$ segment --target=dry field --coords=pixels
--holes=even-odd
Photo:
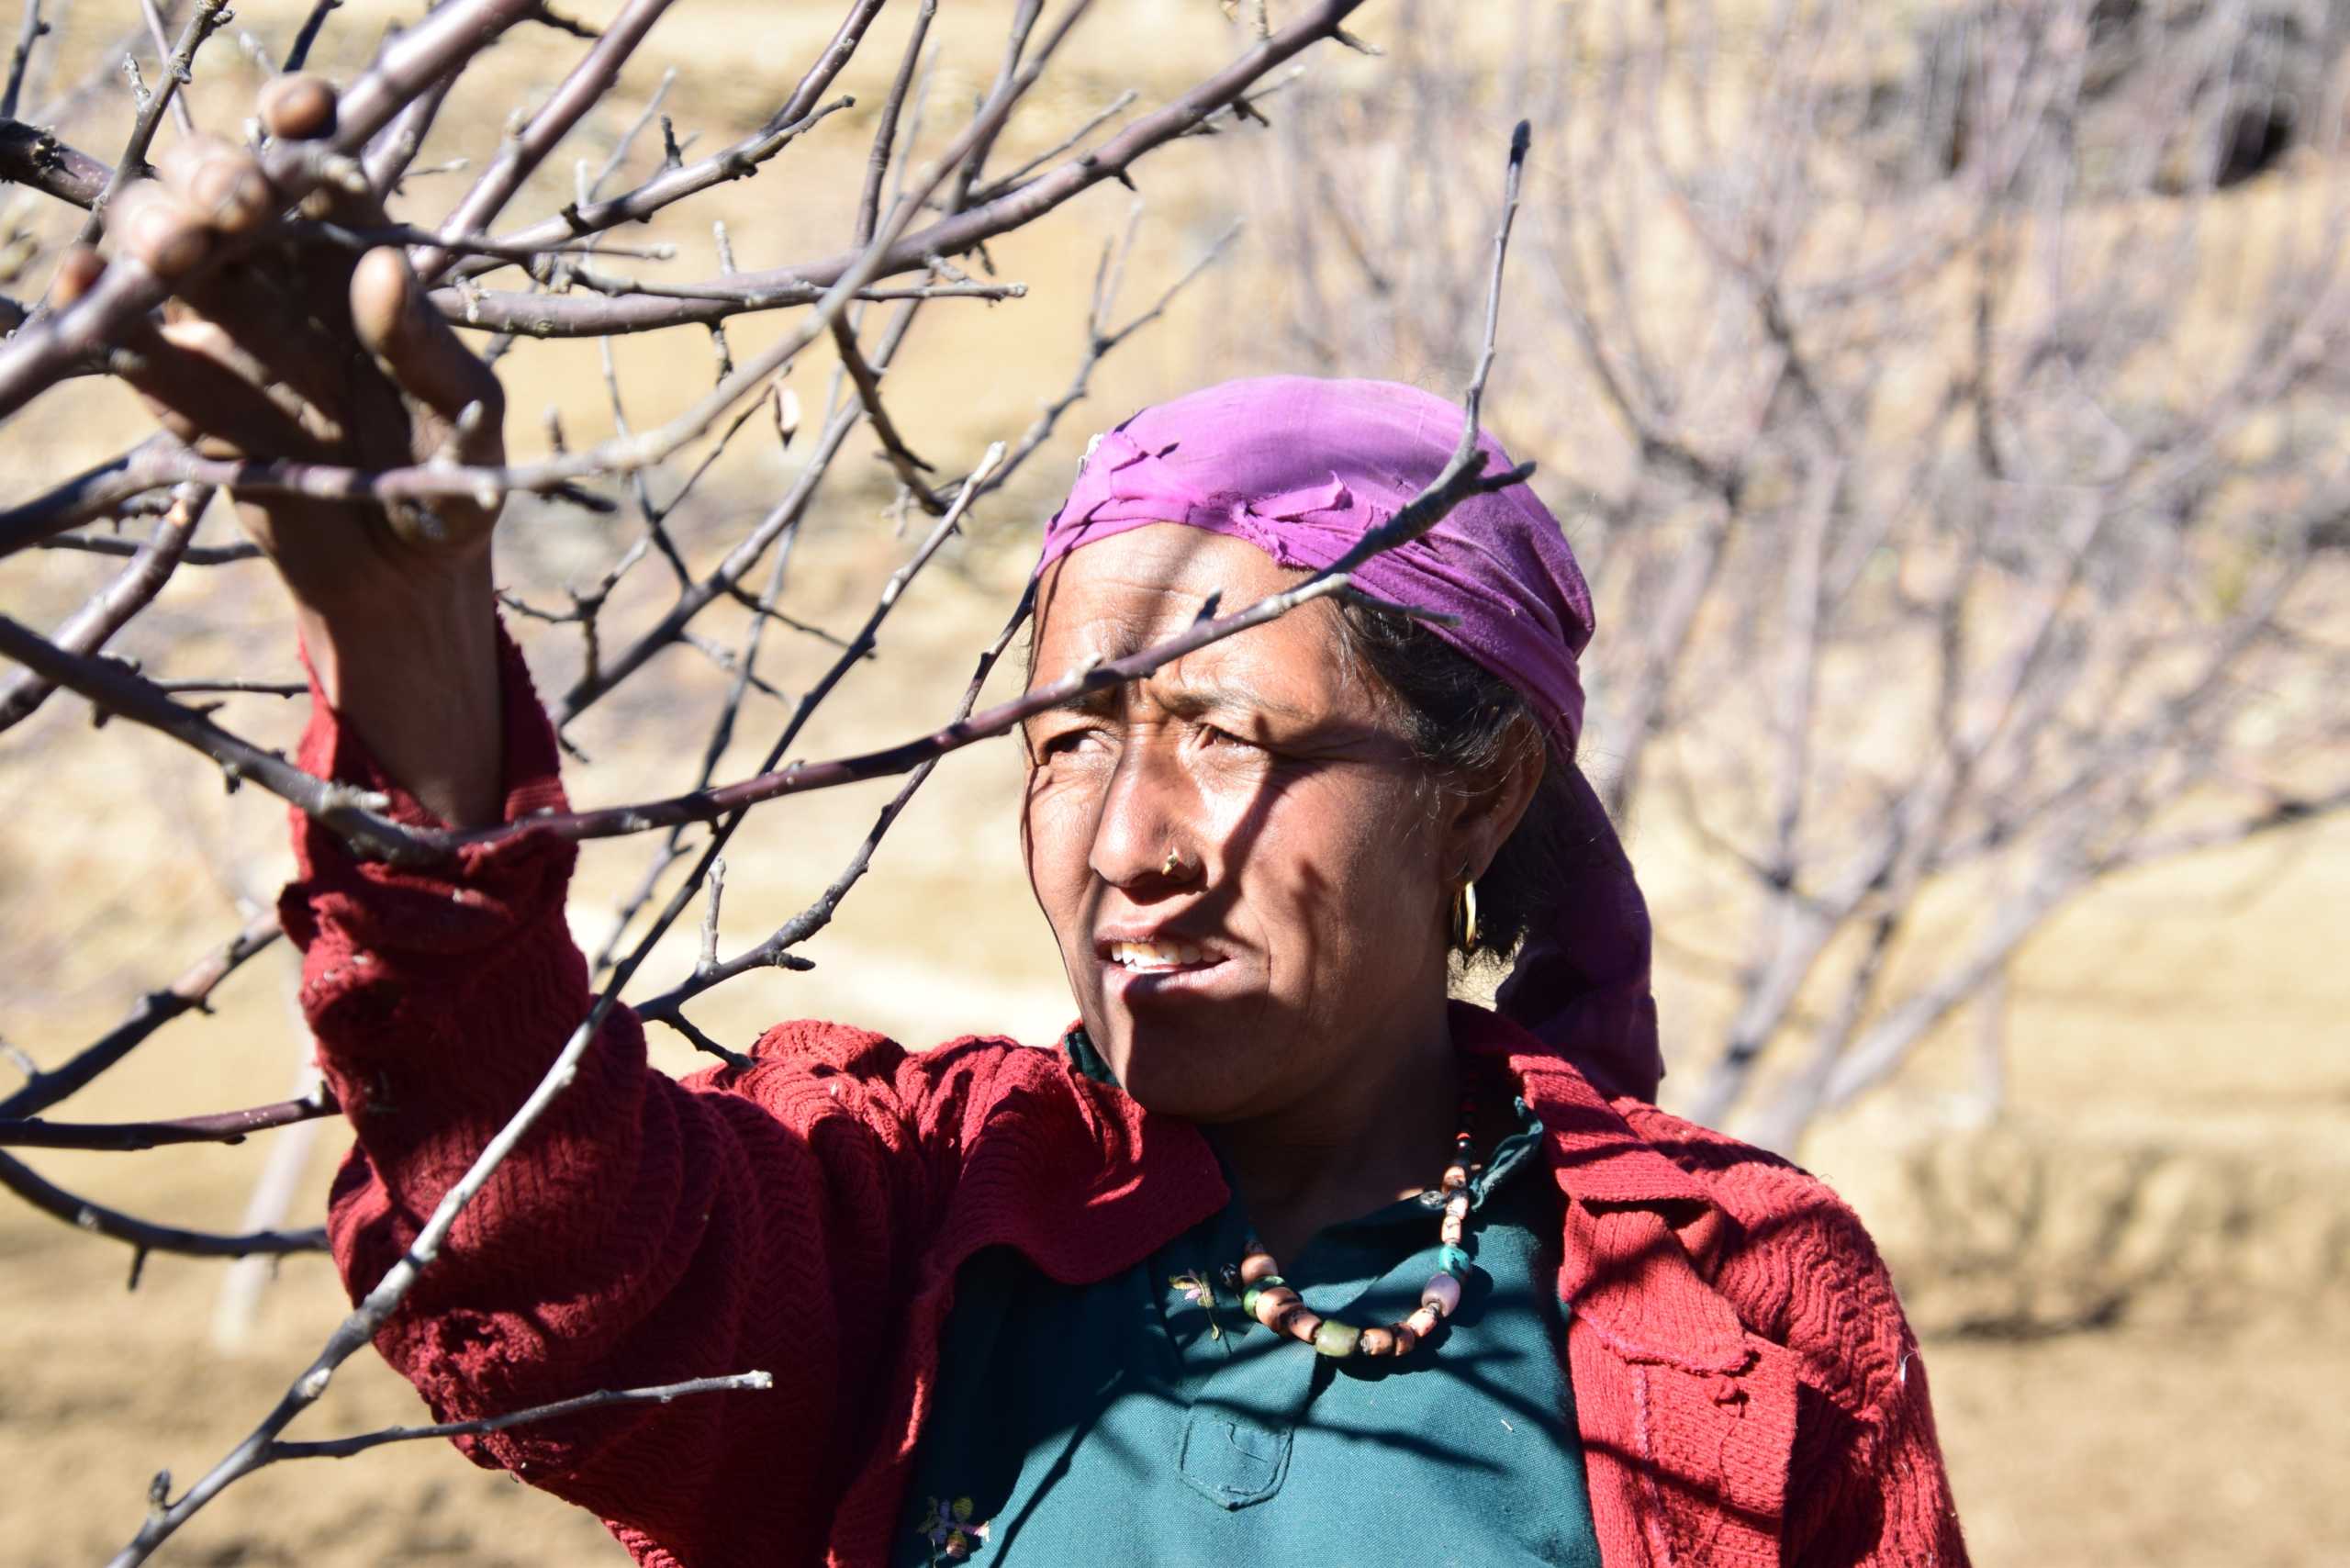
[[[2350,968],[2340,957],[2350,890],[2350,823],[2333,823],[2132,877],[2076,908],[2034,943],[2011,986],[1996,1111],[1971,1019],[1960,1019],[1898,1082],[1818,1132],[1804,1157],[1852,1197],[1883,1241],[1921,1327],[1960,1504],[1984,1565],[2320,1565],[2350,1559]],[[199,1473],[243,1432],[314,1350],[344,1304],[324,1261],[297,1259],[277,1273],[157,1258],[127,1293],[125,1249],[0,1203],[0,1561],[38,1568],[100,1561],[135,1528],[152,1472]],[[151,735],[89,732],[87,706],[62,700],[0,740],[0,1037],[54,1062],[224,935],[285,875],[283,811]],[[951,758],[896,830],[802,974],[749,978],[713,993],[696,1021],[736,1043],[780,1016],[842,1016],[920,1042],[978,1029],[1045,1038],[1068,1012],[1052,952],[1022,883],[1010,820],[1016,758],[1000,745]],[[263,1473],[202,1516],[162,1556],[187,1564],[610,1563],[621,1559],[593,1521],[430,1443]],[[809,757],[900,736],[948,706],[1017,586],[1031,520],[1087,433],[1147,398],[1209,376],[1265,368],[1232,323],[1246,287],[1192,299],[1111,364],[1054,454],[924,580],[802,745]],[[1018,428],[1068,379],[1097,245],[1126,220],[1125,193],[1100,190],[995,261],[1036,291],[1027,302],[934,310],[892,396],[913,442],[949,466]],[[175,1114],[283,1097],[308,1049],[292,1006],[293,956],[274,950],[69,1109],[86,1119]],[[679,126],[716,139],[762,110],[833,7],[681,6]],[[1634,840],[1668,937],[1659,980],[1678,1083],[1695,1082],[1727,987],[1699,958],[1735,888],[1659,815]],[[246,570],[185,575],[126,644],[163,675],[290,672],[293,646],[273,588]],[[827,882],[888,787],[834,791],[762,814],[729,855],[728,944],[761,934]],[[699,756],[693,715],[722,689],[711,669],[678,662],[593,711],[575,734],[595,763],[571,775],[581,801],[618,801],[676,784]],[[234,1226],[273,1145],[39,1160],[77,1191],[193,1226]],[[833,489],[803,537],[786,610],[837,627],[854,618],[902,554],[878,480]],[[1035,108],[1037,140],[1125,86],[1137,28],[1159,25],[1146,87],[1226,50],[1214,6],[1114,5],[1072,58],[1071,85]],[[834,139],[735,192],[723,209],[748,265],[788,252],[794,232],[846,229],[840,179],[863,155],[854,115]],[[1190,260],[1228,216],[1214,143],[1188,143],[1160,161],[1130,289],[1137,302]],[[6,434],[12,481],[98,454],[133,428],[119,392],[84,386],[43,403]],[[507,363],[518,446],[536,441],[538,407],[558,402],[576,441],[610,430],[591,350],[525,343]],[[624,536],[521,513],[507,528],[507,576],[533,588],[595,572]],[[672,407],[708,373],[705,342],[687,332],[622,345],[632,412]],[[340,1375],[307,1436],[419,1418],[407,1387],[364,1356]],[[574,892],[574,930],[592,946],[644,863],[639,844],[592,846]],[[40,621],[80,599],[100,567],[60,555],[5,578],[9,612]],[[749,460],[684,529],[705,550],[782,484],[786,458]],[[298,707],[246,698],[230,717],[273,745],[291,740]],[[341,1139],[332,1125],[308,1148],[300,1214],[316,1212]],[[543,633],[529,644],[544,685],[575,666],[572,641]],[[514,84],[543,79],[555,54],[510,51],[496,66]],[[295,6],[252,4],[241,24],[281,40]],[[890,32],[851,89],[867,95],[893,56]],[[655,983],[690,961],[683,939],[654,960]],[[786,687],[815,667],[805,647],[778,662]],[[343,59],[377,21],[354,3]],[[794,383],[813,404],[826,368],[811,362]],[[755,36],[753,63],[719,44]]]

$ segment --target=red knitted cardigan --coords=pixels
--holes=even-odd
[[[822,1562],[878,1568],[889,1560],[960,1263],[981,1247],[1010,1245],[1055,1280],[1089,1282],[1129,1268],[1227,1200],[1200,1134],[1075,1074],[1056,1052],[975,1037],[916,1054],[876,1035],[823,1022],[781,1024],[756,1043],[754,1066],[675,1080],[647,1066],[638,1021],[615,1009],[567,1091],[459,1220],[443,1251],[375,1341],[442,1419],[496,1414],[591,1391],[766,1368],[775,1388],[599,1411],[464,1440],[461,1449],[598,1513],[640,1563],[704,1568]],[[1639,1102],[1604,1100],[1570,1064],[1493,1014],[1462,1006],[1452,1020],[1461,1049],[1503,1058],[1545,1126],[1564,1215],[1560,1291],[1570,1310],[1567,1352],[1599,1542],[1607,1565],[1964,1563],[1917,1348],[1874,1249],[1852,1213],[1807,1173]],[[468,852],[456,866],[424,871],[359,862],[297,814],[297,873],[280,907],[305,959],[304,1001],[326,1073],[358,1133],[330,1198],[334,1254],[354,1296],[374,1282],[542,1073],[588,1005],[588,970],[563,919],[572,846],[532,838]],[[508,819],[563,803],[554,740],[519,655],[503,642]],[[432,819],[387,780],[316,692],[302,766],[389,792],[403,821]]]

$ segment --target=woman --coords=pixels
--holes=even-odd
[[[775,1391],[596,1412],[460,1445],[595,1510],[643,1563],[1297,1561],[1596,1564],[1963,1562],[1915,1344],[1858,1222],[1802,1171],[1658,1112],[1646,918],[1618,844],[1572,766],[1589,599],[1556,523],[1522,487],[1477,500],[1360,575],[1372,595],[1448,612],[1450,625],[1326,600],[1028,724],[1023,848],[1081,1017],[1054,1051],[973,1038],[919,1054],[837,1024],[787,1023],[758,1041],[753,1064],[676,1082],[647,1068],[636,1021],[617,1011],[570,1089],[465,1215],[377,1345],[445,1417],[513,1410],[581,1392],[766,1367]],[[283,897],[325,1070],[359,1135],[332,1197],[335,1252],[354,1289],[371,1283],[539,1076],[588,1003],[587,972],[562,921],[569,846],[510,841],[423,871],[360,862],[297,818],[298,876]],[[1101,442],[1046,537],[1032,670],[1046,678],[1296,582],[1427,481],[1453,444],[1457,413],[1404,386],[1280,380],[1230,384],[1141,414]],[[118,242],[187,286],[132,375],[170,427],[209,449],[383,465],[440,451],[498,460],[497,383],[424,306],[398,252],[190,271],[219,237],[250,231],[275,200],[243,151],[194,142],[117,211]],[[241,510],[292,590],[315,685],[305,767],[387,792],[404,821],[489,823],[563,803],[553,738],[488,586],[489,513],[464,505],[396,514],[264,498]],[[326,89],[293,79],[263,100],[274,135],[317,135],[332,118]],[[1450,964],[1515,956],[1499,1014],[1448,1000]],[[70,298],[96,270],[77,257],[58,284]]]

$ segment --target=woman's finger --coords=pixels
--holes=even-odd
[[[307,247],[285,278],[300,300],[305,321],[326,324],[328,342],[308,344],[313,351],[324,348],[331,358],[339,356],[341,330],[352,318],[356,289],[353,268],[348,254],[319,247]],[[277,78],[263,92],[260,107],[263,125],[274,135],[297,140],[330,135],[336,125],[337,103],[333,88],[319,76],[297,75]],[[381,202],[371,190],[351,190],[330,181],[311,192],[302,204],[305,216],[363,230],[384,226],[388,221]],[[340,400],[346,409],[375,401],[375,393],[387,389],[352,386]],[[352,373],[347,364],[330,367],[330,374],[345,378]]]
[[[195,269],[210,251],[213,236],[208,224],[176,191],[158,181],[141,179],[124,187],[109,202],[106,213],[106,231],[118,252],[135,258],[159,277],[173,281]]]
[[[52,276],[47,297],[53,308],[61,310],[79,300],[95,283],[104,271],[106,262],[93,247],[77,243],[68,248],[61,257]]]
[[[321,139],[335,129],[337,100],[335,90],[324,78],[306,73],[278,76],[263,85],[258,97],[259,115],[265,130],[274,139],[305,140]]]
[[[126,325],[110,359],[110,367],[137,391],[173,436],[186,442],[216,447],[224,442],[243,453],[299,455],[315,453],[317,445],[296,411],[278,401],[260,383],[266,374],[217,324],[196,318],[159,328],[151,318],[140,317]],[[61,310],[83,297],[104,272],[106,263],[93,248],[77,244],[62,255],[49,291],[51,302]]]
[[[318,414],[318,428],[348,420],[353,379],[361,374],[381,377],[350,331],[347,308],[338,297],[330,311],[314,304],[315,289],[290,275],[284,257],[257,254],[230,261],[189,282],[166,309],[172,320],[206,319],[218,323],[263,369],[255,379],[278,390],[286,401],[306,401]],[[303,258],[321,265],[334,259],[330,254]]]
[[[110,362],[117,374],[135,389],[177,437],[218,455],[224,448],[239,454],[304,459],[319,455],[320,443],[293,408],[261,384],[262,368],[217,323],[195,319],[159,328],[143,321],[131,328]]]
[[[321,410],[336,408],[347,356],[320,354],[308,292],[292,286],[282,263],[267,255],[247,253],[184,278],[167,313],[173,320],[203,317],[218,323],[267,368],[252,375],[257,384],[289,386]],[[200,135],[180,140],[156,160],[162,184],[218,235],[241,236],[259,228],[279,207],[278,197],[255,159],[242,147],[218,138]]]
[[[176,141],[156,162],[163,183],[176,192],[185,205],[217,232],[234,235],[249,232],[272,214],[275,195],[255,159],[242,148],[217,137],[199,135]]]
[[[330,135],[336,127],[337,101],[334,88],[322,78],[305,73],[274,78],[262,92],[259,105],[262,122],[271,135],[286,140],[317,140]],[[305,214],[360,228],[381,225],[386,220],[380,201],[370,192],[354,192],[331,182],[321,185],[304,200]]]
[[[352,275],[350,309],[362,342],[385,362],[402,388],[448,421],[457,422],[470,404],[482,404],[485,416],[476,428],[496,435],[503,406],[500,386],[491,369],[467,349],[430,302],[400,248],[386,245],[366,252]]]

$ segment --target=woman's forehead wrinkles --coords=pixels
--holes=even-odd
[[[1330,702],[1326,683],[1314,679],[1277,678],[1283,672],[1263,668],[1259,649],[1240,647],[1244,633],[1191,652],[1128,683],[1079,693],[1058,709],[1097,712],[1117,706],[1139,691],[1153,704],[1183,718],[1214,711],[1251,711],[1303,722],[1323,717]],[[1166,640],[1161,628],[1104,619],[1076,630],[1058,661],[1069,670],[1127,657]],[[1292,648],[1291,656],[1311,658],[1313,655]],[[1055,678],[1040,666],[1039,678]],[[1259,678],[1263,673],[1275,675],[1271,682]]]
[[[1173,588],[1155,587],[1126,592],[1096,596],[1091,602],[1082,605],[1083,619],[1072,627],[1080,655],[1113,659],[1124,657],[1166,641],[1190,629],[1201,617],[1207,597]]]
[[[1089,607],[1084,620],[1069,619],[1046,627],[1038,637],[1039,645],[1054,645],[1057,661],[1069,666],[1121,660],[1173,639],[1197,623],[1203,600],[1191,602],[1164,599],[1154,604],[1118,599]],[[1160,674],[1181,667],[1185,672],[1225,665],[1258,627],[1217,642],[1161,668]]]
[[[1070,554],[1047,569],[1031,679],[1050,680],[1080,668],[1125,658],[1180,636],[1206,617],[1252,603],[1301,574],[1276,566],[1250,543],[1173,524],[1129,532]],[[1209,711],[1254,711],[1270,716],[1309,720],[1318,717],[1333,695],[1316,666],[1326,652],[1327,629],[1292,615],[1198,649],[1144,678],[1145,701],[1184,716]],[[1067,707],[1094,711],[1133,700],[1125,694],[1093,694]]]

